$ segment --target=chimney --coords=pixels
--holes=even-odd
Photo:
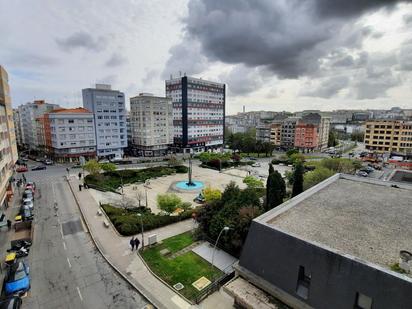
[[[412,253],[409,252],[405,250],[401,250],[400,253],[399,263],[399,267],[407,273],[410,273],[412,268]]]

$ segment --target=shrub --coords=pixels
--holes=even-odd
[[[165,194],[161,194],[157,195],[157,199],[158,207],[165,212],[169,214],[174,212],[178,206],[183,202],[181,200],[176,194],[172,193],[167,193]]]
[[[162,215],[158,214],[158,215],[153,214],[149,211],[142,212],[137,209],[123,209],[112,206],[108,204],[103,204],[102,207],[105,212],[119,233],[124,236],[129,236],[141,233],[141,226],[140,217],[137,216],[137,213],[142,213],[142,219],[144,231],[147,231],[161,227],[187,219],[192,218],[194,212],[195,211],[191,209],[184,212],[177,216]]]
[[[304,178],[304,190],[306,190],[311,187],[330,177],[335,174],[335,172],[331,170],[324,167],[320,167],[312,171],[305,173]]]
[[[206,202],[210,202],[218,200],[221,198],[222,194],[220,191],[221,190],[210,188],[212,187],[208,187],[203,190],[203,194]]]
[[[177,174],[178,173],[188,173],[188,167],[181,165],[176,166],[174,167]]]

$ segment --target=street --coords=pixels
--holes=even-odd
[[[24,308],[143,308],[148,302],[110,267],[95,247],[82,221],[81,216],[71,192],[63,176],[67,174],[64,166],[49,166],[45,171],[32,171],[25,173],[27,181],[36,181],[37,188],[35,198],[35,221],[34,239],[29,258],[29,262],[32,281],[30,291],[24,301]],[[57,210],[53,207],[55,199],[58,203]],[[76,169],[71,172],[77,174]]]

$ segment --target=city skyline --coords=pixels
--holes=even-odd
[[[164,80],[185,74],[227,84],[227,114],[236,114],[245,105],[247,110],[297,111],[307,109],[333,110],[338,109],[382,109],[394,106],[409,109],[412,105],[409,99],[412,93],[411,74],[412,5],[406,1],[395,1],[388,5],[374,1],[365,1],[361,7],[350,2],[335,1],[332,5],[324,5],[323,0],[311,0],[293,11],[293,1],[268,2],[243,1],[241,5],[208,1],[181,0],[171,3],[161,2],[108,2],[104,7],[93,1],[86,3],[77,2],[49,4],[41,1],[28,5],[19,2],[7,3],[7,10],[1,10],[0,33],[3,39],[0,57],[9,74],[14,107],[38,98],[66,107],[81,106],[81,89],[89,87],[98,82],[109,83],[126,94],[126,101],[142,91],[164,96]],[[225,19],[225,28],[219,27]],[[238,23],[241,17],[244,23]]]

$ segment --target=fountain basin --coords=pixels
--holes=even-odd
[[[190,185],[189,186],[188,181],[181,181],[176,183],[176,187],[179,189],[186,190],[196,190],[200,189],[204,187],[204,183],[200,181],[192,181],[192,184]]]

